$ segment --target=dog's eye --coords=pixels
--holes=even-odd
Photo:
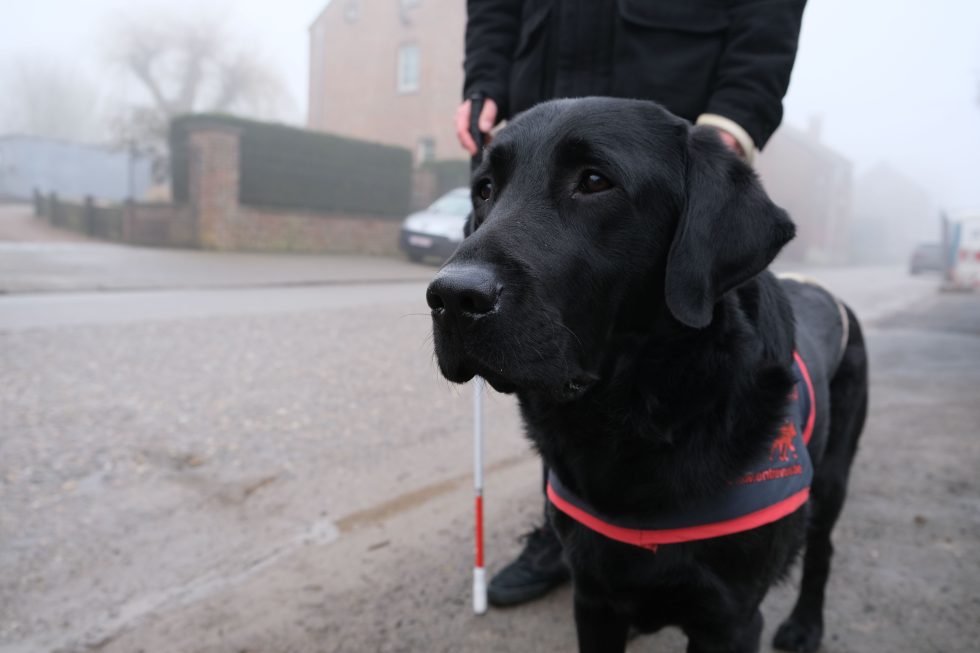
[[[484,201],[488,201],[492,195],[493,187],[491,182],[485,180],[478,185],[476,189],[476,194],[480,199]]]
[[[603,192],[612,188],[612,183],[606,178],[595,171],[589,170],[584,173],[578,185],[578,191],[587,194]]]

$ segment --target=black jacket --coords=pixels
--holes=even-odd
[[[702,112],[722,115],[744,127],[760,149],[782,120],[782,99],[789,85],[805,0],[468,0],[464,98],[478,92],[497,101],[502,118],[510,117],[545,99],[591,95],[605,95],[656,100],[674,113],[693,122]]]

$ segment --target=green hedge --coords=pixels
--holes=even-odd
[[[460,160],[441,160],[432,161],[422,164],[423,169],[431,170],[435,174],[437,195],[442,195],[456,188],[469,186],[471,177],[469,162]]]
[[[177,201],[188,201],[188,133],[196,125],[217,123],[240,130],[240,203],[259,206],[397,216],[408,213],[411,196],[412,154],[408,149],[363,141],[276,124],[259,122],[224,115],[194,114],[175,118],[170,125],[170,141],[173,194]]]

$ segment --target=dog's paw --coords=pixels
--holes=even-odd
[[[813,653],[820,647],[823,631],[822,623],[805,622],[791,617],[780,625],[773,639],[773,646],[778,649],[798,653]]]

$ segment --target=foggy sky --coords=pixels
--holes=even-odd
[[[975,0],[937,0],[928,4],[917,0],[811,0],[806,11],[797,62],[786,104],[786,123],[805,128],[812,115],[822,117],[824,142],[854,160],[857,175],[881,159],[918,181],[932,196],[939,207],[980,209],[980,4]],[[66,61],[82,70],[100,87],[100,92],[116,97],[131,97],[137,89],[120,87],[120,73],[107,71],[105,41],[110,21],[122,11],[135,11],[136,3],[124,0],[7,0],[0,25],[0,64],[23,55]],[[327,3],[323,0],[289,0],[282,2],[199,0],[169,0],[164,6],[179,11],[216,13],[230,18],[229,31],[253,46],[283,72],[295,106],[293,121],[305,121],[308,65],[308,26]],[[361,0],[393,4],[395,0]]]

